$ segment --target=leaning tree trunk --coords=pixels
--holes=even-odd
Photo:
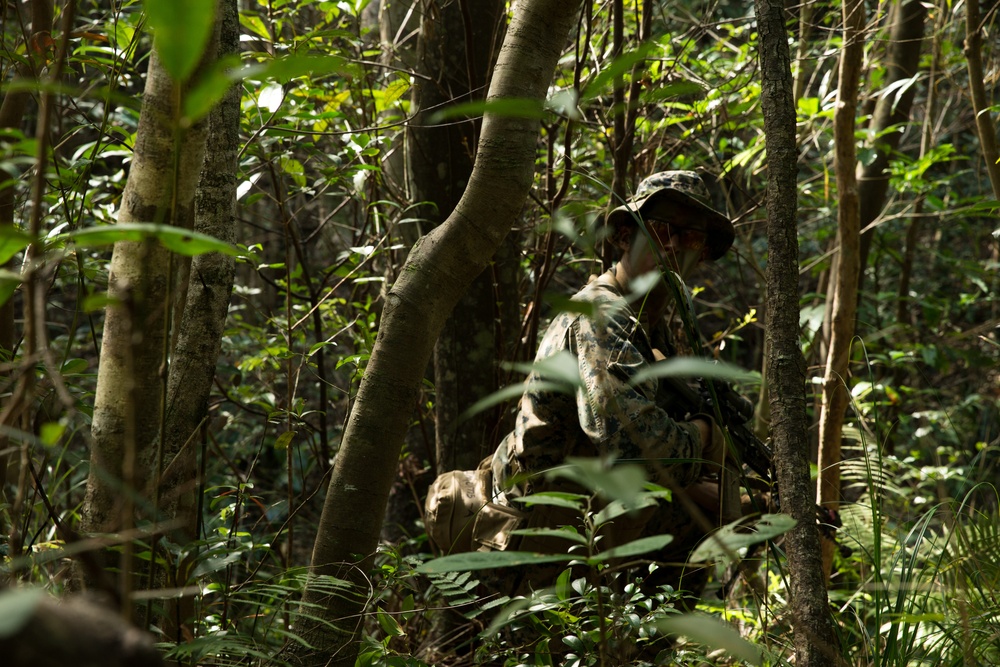
[[[898,89],[901,83],[916,76],[919,64],[928,9],[922,0],[911,0],[893,5],[890,17],[892,24],[885,89],[896,88],[892,94],[880,95],[869,128],[874,139],[875,158],[869,164],[857,166],[860,229],[864,229],[878,217],[884,206],[889,184],[888,161],[898,147],[903,134],[904,124],[908,121],[917,86],[914,81]],[[875,230],[869,230],[861,234],[859,256],[859,293]],[[899,129],[887,133],[893,126]]]
[[[980,16],[979,0],[970,0],[966,4],[966,39],[964,51],[966,55],[969,74],[969,83],[976,123],[982,149],[995,199],[1000,200],[1000,151],[998,144],[996,131],[990,111],[991,106],[985,88],[982,58],[982,35],[983,27]]]
[[[858,189],[855,171],[856,162],[855,133],[857,99],[863,55],[863,34],[865,15],[863,0],[844,0],[844,46],[841,56],[837,102],[834,121],[838,207],[838,250],[834,264],[830,336],[825,369],[819,421],[818,484],[817,494],[820,503],[833,509],[838,509],[840,498],[841,441],[843,422],[849,401],[849,355],[855,328],[859,266],[858,254],[860,227]],[[823,544],[823,571],[828,578],[832,567],[833,543],[826,539]]]
[[[160,438],[161,402],[168,357],[166,330],[172,297],[173,263],[170,252],[153,238],[142,241],[120,241],[115,244],[109,272],[108,287],[109,305],[106,311],[93,413],[90,467],[81,527],[92,534],[128,530],[133,521],[133,505],[145,490],[154,460],[154,443]],[[117,222],[156,222],[191,228],[194,196],[203,161],[207,122],[203,120],[182,131],[178,127],[178,86],[162,66],[155,48],[150,58],[134,152]],[[130,565],[122,568],[123,599],[127,598]],[[128,543],[122,554],[122,564],[129,563]]]
[[[380,524],[405,433],[437,335],[468,285],[485,267],[516,219],[532,181],[539,122],[535,119],[485,113],[475,166],[462,199],[448,220],[417,242],[387,299],[377,339],[337,456],[313,551],[310,582],[303,600],[324,605],[321,621],[302,629],[312,648],[293,646],[298,663],[312,665],[354,665],[361,614],[368,596],[367,575],[378,540]],[[511,99],[532,100],[535,112],[540,107],[580,2],[561,0],[526,0],[519,4],[498,58],[488,100]],[[323,593],[321,576],[344,577],[354,584],[353,590]]]
[[[811,487],[808,454],[808,423],[805,392],[806,368],[799,341],[798,247],[796,221],[797,154],[795,135],[796,116],[783,2],[756,0],[756,13],[759,27],[762,82],[762,100],[768,170],[766,205],[768,216],[768,259],[766,273],[768,319],[766,331],[768,353],[766,371],[770,386],[770,405],[777,480],[780,489],[783,510],[795,518],[798,524],[787,534],[785,545],[790,574],[795,654],[795,664],[801,667],[817,667],[837,664],[836,638],[828,603],[820,553],[820,538],[816,525],[814,498]]]

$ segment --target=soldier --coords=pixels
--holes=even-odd
[[[577,358],[583,386],[575,395],[533,389],[538,374],[530,376],[513,431],[502,441],[491,460],[494,500],[483,511],[494,515],[479,518],[474,538],[480,547],[542,551],[566,551],[567,541],[512,536],[511,530],[521,527],[554,527],[574,523],[573,512],[538,506],[530,510],[511,500],[545,490],[579,490],[559,481],[547,481],[542,473],[571,457],[610,457],[646,461],[650,480],[674,490],[674,500],[630,517],[621,517],[601,545],[607,547],[645,535],[666,533],[675,536],[668,553],[657,554],[657,560],[682,560],[709,528],[738,518],[738,486],[720,494],[717,472],[724,459],[724,437],[709,415],[670,416],[670,398],[655,378],[634,384],[636,374],[656,361],[672,356],[675,351],[665,330],[664,315],[673,298],[665,280],[660,280],[642,294],[635,294],[636,278],[665,267],[683,277],[700,262],[722,258],[735,239],[732,222],[709,205],[708,190],[696,172],[664,171],[642,180],[633,199],[608,214],[612,242],[622,252],[618,263],[571,298],[581,307],[559,314],[549,326],[539,346],[536,361],[566,350]],[[720,497],[734,497],[737,503],[720,503]],[[655,463],[665,459],[682,461],[665,465]]]

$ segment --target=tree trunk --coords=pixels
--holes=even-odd
[[[645,63],[639,62],[632,67],[631,82],[626,101],[624,73],[615,75],[612,100],[614,119],[611,152],[613,156],[613,177],[609,202],[609,211],[627,201],[629,190],[628,177],[635,177],[633,152],[639,97],[643,91]],[[612,50],[613,58],[618,59],[623,55],[625,42],[624,27],[624,8],[622,0],[616,0],[613,4]],[[643,3],[641,19],[636,42],[641,44],[647,39],[653,15],[653,2]],[[615,264],[618,251],[607,239],[602,244],[602,265],[605,271]]]
[[[190,280],[173,350],[169,376],[162,447],[154,470],[159,479],[155,487],[155,504],[161,519],[175,526],[176,541],[183,543],[198,539],[198,487],[197,470],[198,448],[203,440],[203,421],[208,417],[208,406],[234,281],[235,263],[233,257],[218,252],[194,256],[190,266]],[[234,84],[209,115],[204,165],[194,202],[194,230],[229,243],[236,242],[236,196],[238,165],[241,87]],[[236,0],[221,0],[219,11],[219,57],[239,53],[239,20]],[[181,606],[181,612],[164,614],[166,636],[179,641],[175,619],[185,622],[193,611],[193,598],[173,601]],[[188,572],[175,572],[176,580],[165,582],[170,588],[188,585]]]
[[[334,468],[312,555],[312,578],[303,600],[325,605],[322,617],[329,625],[312,622],[300,628],[313,648],[292,647],[300,664],[354,665],[356,654],[355,639],[368,593],[366,578],[377,542],[388,493],[394,478],[401,446],[435,340],[464,291],[489,262],[519,212],[532,181],[539,121],[490,113],[485,114],[475,166],[466,191],[450,217],[416,244],[388,296],[376,343],[357,396]],[[499,56],[488,100],[510,99],[543,101],[579,3],[562,0],[527,0],[519,4]],[[350,591],[323,592],[319,576],[335,576],[348,579],[355,587]]]
[[[815,667],[836,664],[838,653],[820,560],[820,539],[816,525],[814,496],[811,488],[808,455],[808,423],[805,391],[806,367],[799,343],[799,314],[797,216],[797,153],[795,135],[795,113],[789,51],[783,4],[756,0],[756,12],[760,35],[762,86],[761,92],[768,166],[766,201],[768,216],[768,258],[766,273],[768,321],[766,331],[768,353],[766,371],[770,387],[770,407],[777,480],[781,493],[782,509],[797,520],[797,524],[787,535],[785,544],[791,583],[791,596],[796,666]]]
[[[44,61],[45,48],[50,44],[53,25],[53,9],[51,0],[33,0],[31,4],[30,29],[27,52],[29,66],[21,64],[16,67],[16,80],[38,80]],[[12,362],[17,339],[14,298],[12,294],[0,307],[0,367],[5,367]],[[0,106],[0,129],[18,129],[21,124],[31,98],[29,90],[13,90],[6,93]],[[13,228],[15,224],[15,202],[16,182],[4,173],[0,185],[0,228]],[[7,480],[10,457],[10,446],[6,431],[0,434],[0,499],[4,498],[4,488]],[[21,414],[5,415],[4,425],[20,424]],[[7,387],[7,382],[13,380],[4,370],[0,375],[0,386]],[[15,272],[13,258],[2,267]],[[2,518],[0,518],[0,532],[4,532]]]
[[[428,77],[418,80],[414,88],[414,109],[419,111],[408,133],[410,200],[420,205],[420,217],[436,225],[450,216],[472,172],[480,124],[478,120],[430,124],[428,118],[444,106],[484,99],[489,76],[503,33],[505,3],[498,0],[482,0],[475,3],[422,0],[421,28],[417,49],[417,70]],[[458,418],[473,403],[500,388],[497,361],[513,343],[509,332],[516,330],[516,277],[517,253],[505,243],[505,251],[497,255],[491,268],[475,279],[441,332],[434,353],[436,472],[475,468],[493,443],[499,410],[485,411],[459,423]]]
[[[833,280],[830,337],[825,368],[819,423],[818,484],[817,495],[820,503],[833,509],[838,509],[840,497],[841,438],[844,418],[849,402],[849,360],[851,344],[855,329],[859,267],[859,242],[860,228],[858,188],[855,170],[856,163],[855,134],[857,99],[863,57],[865,12],[863,0],[844,0],[844,46],[841,56],[838,94],[834,122],[838,208],[838,249],[832,272]],[[828,577],[832,569],[833,544],[827,540],[823,544],[824,573]]]
[[[886,134],[890,127],[903,125],[908,121],[917,86],[913,81],[902,89],[896,88],[894,93],[879,96],[870,126],[870,132],[874,138],[875,159],[867,165],[858,164],[857,168],[860,226],[863,230],[878,217],[884,206],[889,184],[888,162],[891,154],[897,150],[903,134],[903,127]],[[927,9],[922,0],[909,0],[893,5],[891,12],[892,27],[885,89],[916,76],[924,37]],[[864,278],[864,271],[875,231],[869,230],[861,234],[859,257],[859,292]]]
[[[964,51],[966,55],[969,74],[969,83],[974,113],[981,146],[993,192],[994,198],[1000,200],[1000,155],[995,127],[990,111],[991,105],[986,93],[982,59],[982,27],[978,0],[970,0],[966,5],[966,38]]]
[[[84,531],[101,533],[128,529],[134,519],[131,508],[145,490],[155,459],[153,444],[161,437],[162,398],[167,369],[167,338],[174,266],[170,252],[153,238],[142,241],[120,241],[115,244],[109,272],[109,305],[106,312],[94,404],[90,465],[82,522]],[[177,127],[179,87],[163,69],[155,49],[150,58],[134,152],[117,222],[157,222],[191,229],[194,195],[203,162],[207,121],[201,120],[183,131]],[[122,584],[127,586],[127,569],[123,567]],[[128,562],[127,544],[121,561]]]

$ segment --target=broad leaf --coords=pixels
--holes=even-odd
[[[703,614],[681,614],[657,622],[657,628],[664,633],[683,636],[713,649],[721,649],[733,657],[753,665],[761,665],[762,657],[761,650],[746,640],[732,627],[710,616]]]
[[[232,256],[239,256],[240,252],[236,247],[205,234],[169,225],[153,223],[120,223],[113,225],[95,226],[73,232],[69,235],[79,247],[97,247],[111,245],[119,241],[142,241],[148,238],[155,238],[171,251],[187,256],[201,255],[211,252],[218,252]]]
[[[593,564],[615,558],[628,558],[637,556],[662,549],[673,541],[673,535],[657,535],[638,539],[620,546],[613,548],[595,555],[594,557],[587,559],[588,564]]]
[[[651,378],[674,377],[697,377],[730,381],[756,380],[754,375],[734,365],[723,362],[718,362],[696,357],[678,357],[656,363],[636,373],[631,383],[637,385]]]
[[[203,54],[212,34],[216,5],[215,0],[144,0],[148,22],[154,33],[154,44],[162,66],[176,82],[184,82],[192,74]]]
[[[22,629],[29,621],[45,594],[42,590],[34,588],[13,588],[0,595],[0,638],[8,638]]]
[[[796,520],[787,514],[765,514],[751,526],[741,525],[742,520],[727,525],[710,535],[699,545],[689,559],[694,562],[703,562],[719,558],[724,559],[744,548],[763,541],[772,539],[783,534],[796,525]]]
[[[426,562],[416,568],[417,573],[436,573],[470,571],[527,565],[534,565],[546,563],[568,562],[577,558],[571,555],[561,554],[550,555],[530,552],[508,551],[493,551],[489,552],[475,552],[449,555]]]

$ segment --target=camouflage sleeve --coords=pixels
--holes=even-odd
[[[694,483],[700,472],[700,464],[695,461],[675,463],[663,459],[698,459],[701,455],[700,435],[696,424],[674,421],[656,402],[657,380],[653,379],[638,383],[632,381],[636,374],[653,361],[651,348],[644,355],[639,346],[649,347],[648,340],[634,319],[623,311],[608,317],[591,318],[579,316],[570,330],[570,344],[577,356],[584,385],[577,393],[577,408],[581,427],[602,454],[615,453],[620,459],[643,459],[652,474],[652,481],[662,484],[666,475],[682,487]]]

